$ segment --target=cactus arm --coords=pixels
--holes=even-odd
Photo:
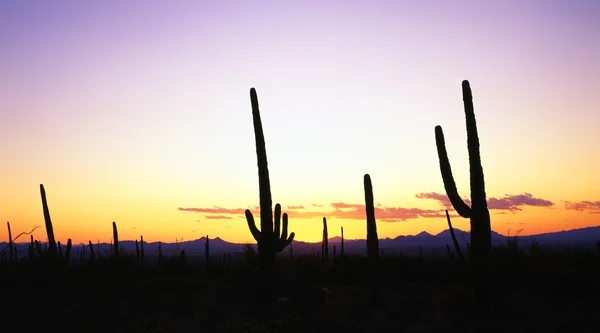
[[[278,239],[277,246],[277,252],[281,252],[286,247],[291,244],[295,236],[295,233],[293,232],[290,233],[289,237],[287,237],[288,227],[288,214],[284,213],[282,218],[283,222],[282,233],[280,239]]]
[[[274,219],[274,236],[276,240],[278,240],[280,236],[281,218],[281,206],[278,202],[275,206]]]
[[[250,210],[247,209],[245,212],[246,219],[250,230],[254,238],[257,242],[259,242],[261,238],[261,234],[257,227],[253,216]]]
[[[448,196],[454,208],[461,217],[470,218],[471,214],[471,209],[459,195],[453,176],[445,145],[445,142],[442,128],[438,124],[435,128],[436,143],[442,177],[446,193]]]
[[[280,239],[285,240],[288,238],[288,217],[287,213],[283,213],[281,235]],[[293,237],[291,234],[290,236],[293,238]]]

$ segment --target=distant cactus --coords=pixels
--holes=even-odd
[[[342,225],[341,230],[341,246],[340,257],[343,258],[344,254],[344,230]]]
[[[374,204],[373,190],[370,176],[365,173],[364,178],[365,204],[367,227],[367,252],[370,269],[370,289],[372,306],[376,308],[379,306],[379,295],[378,279],[379,275],[378,271],[379,251],[379,245],[376,224]]]
[[[164,256],[162,250],[162,246],[161,242],[158,242],[158,258],[159,264],[163,264],[164,262]]]
[[[374,209],[374,205],[373,190],[371,181],[370,177],[367,173],[364,178],[365,203],[367,222],[367,253],[370,260],[377,260],[379,253],[379,245],[376,224]]]
[[[113,248],[113,255],[114,259],[119,259],[120,252],[119,251],[119,243],[118,232],[116,222],[113,221],[112,223],[113,233],[113,241],[114,239]]]
[[[209,237],[210,236],[206,235],[205,242],[205,262],[206,270],[208,271],[210,263],[210,252]]]
[[[64,260],[65,262],[69,262],[70,261],[70,257],[72,248],[72,240],[69,238],[67,242],[67,244],[65,252]]]
[[[33,235],[30,235],[30,244],[28,247],[28,258],[30,261],[35,259],[35,244]]]
[[[144,242],[143,235],[141,235],[140,238],[140,249],[141,263],[143,264],[145,260],[144,253]]]
[[[458,256],[461,260],[465,260],[461,250],[453,228],[448,210],[445,210],[446,215],[450,233],[453,241],[454,247]]]
[[[9,244],[8,243],[9,253],[9,261],[16,261],[16,251],[13,242],[11,229],[10,222],[7,221],[8,234],[8,238]]]
[[[458,193],[447,154],[443,132],[441,126],[435,126],[436,144],[445,191],[457,213],[464,218],[469,218],[471,229],[470,256],[475,264],[476,278],[476,296],[481,306],[488,307],[490,303],[488,283],[489,263],[491,256],[491,234],[490,215],[487,206],[484,177],[480,154],[480,147],[475,117],[471,89],[469,83],[466,79],[462,84],[463,99],[466,118],[467,138],[467,143],[469,155],[470,175],[471,208],[466,204]]]
[[[292,242],[295,235],[294,231],[288,236],[288,216],[285,212],[283,215],[283,224],[280,235],[281,209],[281,205],[276,203],[274,221],[273,216],[271,192],[264,135],[260,116],[258,100],[256,91],[253,87],[250,92],[255,138],[259,179],[260,214],[261,230],[259,231],[255,223],[254,218],[250,210],[245,211],[247,222],[250,230],[257,243],[258,247],[260,267],[262,271],[269,270],[274,266],[275,254],[281,251]]]
[[[140,252],[138,240],[136,238],[135,242],[136,258],[136,259],[138,263],[141,262],[140,256]]]
[[[49,250],[50,254],[53,256],[57,255],[57,246],[54,235],[53,227],[46,197],[46,193],[43,184],[40,184],[40,190],[43,208],[44,217],[48,240]]]
[[[89,241],[89,245],[90,257],[90,261],[93,262],[95,261],[96,257],[96,256],[93,245],[90,239]]]
[[[326,217],[323,217],[323,227],[322,246],[322,260],[327,262],[328,258],[328,233]]]

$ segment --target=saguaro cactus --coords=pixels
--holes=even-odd
[[[145,260],[144,247],[144,242],[143,235],[141,235],[140,238],[140,249],[141,263],[143,264]]]
[[[70,261],[70,257],[72,249],[72,241],[69,237],[67,243],[67,244],[65,252],[64,261],[68,263]]]
[[[365,173],[364,180],[365,199],[365,203],[367,222],[367,250],[368,258],[372,260],[377,260],[379,255],[378,239],[375,216],[374,209],[374,205],[373,190],[371,180],[369,175]]]
[[[344,253],[344,236],[343,225],[341,228],[341,252],[340,254],[343,259]]]
[[[13,244],[12,234],[11,229],[10,223],[11,222],[7,221],[8,235],[8,239],[9,257],[9,261],[13,261],[17,260],[14,258],[16,257],[15,252],[16,252],[14,247]]]
[[[480,147],[475,117],[471,89],[469,83],[466,79],[462,84],[463,99],[466,118],[467,142],[469,156],[471,205],[470,207],[465,203],[458,193],[451,169],[447,153],[442,129],[439,125],[435,127],[436,144],[445,191],[457,213],[464,218],[469,218],[471,230],[470,237],[472,259],[475,264],[479,288],[478,297],[482,302],[485,291],[482,284],[491,254],[491,233],[490,216],[487,205],[483,169],[481,164]]]
[[[378,307],[379,305],[378,271],[379,247],[375,216],[373,190],[371,180],[369,175],[365,173],[364,178],[365,205],[367,224],[367,248],[368,260],[370,268],[371,300],[373,307]]]
[[[54,235],[52,223],[50,216],[49,210],[46,197],[46,193],[43,184],[40,184],[40,189],[44,216],[49,246],[49,251],[51,255],[57,255],[57,246]]]
[[[326,217],[323,217],[323,227],[322,246],[322,260],[327,262],[328,258],[328,233]]]
[[[458,257],[463,261],[464,257],[461,250],[453,228],[448,210],[445,210],[447,220],[449,228],[450,233],[453,241],[454,247],[457,253]]]
[[[118,231],[117,227],[116,222],[113,221],[112,225],[113,231],[113,238],[114,242],[113,247],[113,255],[114,259],[118,259],[120,254],[119,251],[119,244]]]
[[[256,91],[253,87],[250,92],[255,137],[258,166],[260,207],[260,220],[261,230],[259,231],[255,223],[254,218],[250,210],[245,211],[247,221],[250,231],[257,242],[259,255],[259,264],[262,271],[271,268],[274,264],[275,254],[281,251],[292,242],[295,235],[294,231],[287,236],[288,216],[285,212],[283,215],[283,225],[280,235],[281,215],[281,208],[280,204],[276,204],[274,218],[273,215],[271,193],[265,142],[260,115],[257,95]]]
[[[208,271],[210,263],[210,252],[209,237],[210,236],[206,235],[205,242],[205,262],[206,270]]]

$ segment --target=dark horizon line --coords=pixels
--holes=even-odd
[[[600,225],[595,225],[581,228],[565,229],[557,231],[547,232],[537,234],[525,235],[516,234],[514,235],[505,235],[493,230],[491,231],[502,237],[508,238],[513,237],[532,237],[550,234],[595,228],[600,228]],[[394,239],[401,237],[415,237],[421,234],[425,233],[431,236],[435,237],[445,232],[449,232],[449,229],[445,229],[436,234],[432,234],[426,231],[422,231],[413,235],[398,235],[394,237],[389,237],[379,238],[379,240]],[[227,241],[217,235],[215,238],[208,238],[210,240],[216,240],[218,239],[224,242],[235,245],[244,245],[248,244],[252,245],[256,245],[255,242],[244,242],[240,243]],[[145,244],[151,244],[160,243],[168,245],[173,244],[177,244],[177,241],[173,242],[166,242],[158,240],[150,242],[144,241]],[[208,236],[203,236],[199,238],[178,242],[181,243],[187,243],[206,239]],[[316,244],[322,243],[320,241],[314,242],[302,241],[294,239],[293,242],[297,243]],[[327,239],[335,242],[341,242],[341,236],[333,236]],[[344,241],[366,241],[366,238],[362,238],[354,239],[344,238]],[[30,240],[25,242],[13,242],[14,245],[30,244]],[[468,233],[471,231],[465,231],[458,228],[453,228],[455,232]],[[119,243],[128,242],[134,242],[139,239],[124,240],[119,240]],[[83,243],[75,243],[72,245],[88,245],[88,243],[81,242]],[[112,242],[101,242],[98,244],[112,244]],[[8,244],[8,241],[2,241],[0,244]],[[43,244],[47,244],[47,240],[40,243]],[[95,245],[99,243],[92,242]]]

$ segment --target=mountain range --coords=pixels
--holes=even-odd
[[[541,247],[550,247],[557,248],[570,246],[584,248],[595,247],[600,240],[600,226],[523,236],[517,236],[518,246],[524,248],[529,248],[534,240]],[[401,253],[409,255],[422,251],[429,254],[437,250],[444,252],[447,244],[452,247],[452,239],[449,230],[445,230],[435,235],[424,232],[414,235],[403,235],[392,238],[384,238],[379,240],[379,247],[386,253]],[[205,236],[199,239],[177,243],[161,243],[163,253],[168,256],[185,250],[186,255],[199,256],[204,254]],[[228,242],[217,237],[213,239],[209,237],[211,256],[227,253],[242,253],[247,245]],[[362,239],[344,239],[345,254],[359,254],[366,253],[366,241]],[[298,241],[293,241],[292,246],[295,254],[307,254],[321,251],[321,242],[314,243]],[[469,233],[458,229],[454,229],[458,241],[462,248],[466,248],[469,237]],[[504,236],[492,230],[492,244],[497,245],[504,243],[515,236]],[[152,256],[158,253],[158,242],[144,243],[144,250],[147,256]],[[120,245],[123,250],[130,253],[135,253],[135,241],[120,241]],[[341,240],[339,236],[329,238],[330,253],[333,253],[334,245],[339,253]],[[14,243],[21,256],[27,256],[29,243]],[[105,243],[95,244],[95,250],[99,248],[102,253],[109,253],[112,244]],[[79,255],[84,244],[73,244],[73,255]],[[7,246],[7,242],[0,242],[0,251]],[[250,245],[256,249],[256,244]],[[289,251],[289,246],[284,252]]]

